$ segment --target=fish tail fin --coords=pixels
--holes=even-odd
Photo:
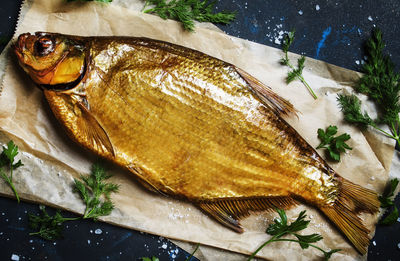
[[[370,239],[369,235],[370,231],[362,224],[362,220],[357,215],[357,213],[362,212],[376,213],[379,209],[380,204],[376,193],[371,190],[364,188],[345,179],[342,179],[342,182],[340,194],[338,198],[332,206],[326,207],[322,207],[321,210],[347,237],[359,252],[364,255],[367,251]]]

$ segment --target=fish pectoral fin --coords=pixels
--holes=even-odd
[[[270,88],[246,72],[239,68],[235,67],[236,70],[239,74],[250,86],[253,91],[266,106],[274,111],[279,114],[283,114],[287,115],[292,113],[296,115],[297,111],[291,103],[277,94],[273,92]]]
[[[250,215],[250,211],[258,211],[273,210],[277,208],[282,209],[287,209],[293,206],[297,205],[297,202],[290,197],[280,196],[275,197],[271,197],[240,199],[219,199],[212,201],[208,201],[200,202],[197,204],[199,208],[213,217],[218,221],[224,225],[232,229],[237,232],[242,233],[243,229],[239,223],[239,219]]]
[[[86,140],[92,148],[101,153],[110,153],[113,157],[115,154],[113,146],[108,135],[104,129],[94,116],[88,110],[82,103],[79,102],[77,103],[81,113],[80,117],[78,117],[77,122],[77,127],[81,130],[81,134],[85,135]]]

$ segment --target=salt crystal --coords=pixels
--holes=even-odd
[[[399,245],[397,245],[400,250],[400,243],[397,244]]]
[[[91,241],[89,240],[87,240],[87,241],[89,245]]]
[[[303,11],[301,10],[300,9],[298,13],[300,14],[298,15],[303,15]]]
[[[320,10],[320,6],[317,4],[315,7],[315,8],[318,12]]]
[[[400,222],[400,216],[397,220],[397,222]]]
[[[274,43],[280,45],[281,43],[281,41],[277,38],[276,37]]]
[[[12,254],[11,259],[11,260],[15,261],[19,261],[19,256],[15,254]]]
[[[95,234],[99,234],[97,235],[102,234],[102,230],[100,229],[96,229],[95,232]]]
[[[161,247],[164,249],[166,249],[167,248],[167,244],[164,243]]]
[[[358,65],[361,63],[359,62],[361,61],[357,60],[354,62]]]
[[[368,20],[371,21],[373,21],[373,18],[370,16],[368,16]]]
[[[375,247],[376,245],[376,241],[374,241],[372,242]]]

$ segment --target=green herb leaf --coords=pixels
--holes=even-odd
[[[74,180],[75,184],[75,190],[80,196],[86,205],[86,207],[83,218],[85,219],[88,218],[95,220],[100,216],[104,216],[110,214],[114,208],[114,206],[110,198],[111,193],[117,193],[120,185],[104,182],[111,177],[111,176],[106,173],[104,168],[99,164],[94,164],[92,168],[91,174],[87,176],[81,175],[80,180],[76,179]]]
[[[159,259],[157,257],[153,256],[151,258],[147,257],[141,257],[142,261],[159,261]]]
[[[160,17],[164,19],[171,19],[176,20],[182,22],[184,29],[190,31],[194,31],[195,26],[193,21],[206,22],[227,24],[235,19],[236,13],[232,12],[223,11],[218,13],[213,13],[213,9],[215,2],[211,2],[207,0],[202,1],[200,0],[174,0],[170,1],[162,0],[146,0],[144,13],[151,13],[156,14]],[[153,8],[146,9],[148,5],[154,5]]]
[[[335,126],[330,125],[324,132],[324,130],[319,128],[317,132],[318,133],[318,137],[321,141],[321,142],[317,147],[317,149],[323,148],[327,149],[329,154],[330,158],[336,161],[340,161],[340,153],[344,153],[347,148],[347,150],[351,150],[352,149],[348,144],[344,143],[351,138],[349,134],[345,133],[340,135],[341,136],[334,137],[334,136],[337,132],[337,127]]]
[[[200,245],[200,243],[197,243],[195,248],[191,254],[190,253],[190,257],[189,255],[185,260],[186,261],[190,261],[192,257],[193,257],[195,253],[198,249]]]
[[[394,193],[399,183],[399,179],[395,178],[390,181],[390,185],[386,188],[384,192],[379,198],[381,205],[382,208],[386,208],[387,209],[393,207],[393,211],[389,212],[389,213],[380,223],[380,224],[385,225],[390,225],[394,224],[399,216],[399,213],[394,201]]]
[[[282,44],[282,49],[284,53],[285,56],[281,59],[281,64],[287,66],[291,69],[288,73],[286,79],[287,84],[288,84],[297,79],[301,81],[312,95],[314,99],[317,99],[317,97],[313,90],[311,88],[302,75],[303,70],[305,66],[305,56],[301,56],[297,61],[297,68],[292,65],[288,57],[288,51],[294,40],[295,32],[295,30],[292,30],[292,31],[286,34],[283,39]]]
[[[0,176],[8,183],[17,199],[17,200],[19,204],[20,200],[17,191],[13,182],[13,171],[17,168],[23,165],[20,159],[17,163],[13,163],[15,162],[15,158],[18,154],[18,146],[16,146],[12,140],[10,140],[7,145],[2,147],[3,149],[2,153],[0,155]],[[7,175],[4,169],[4,168],[8,168],[9,170],[9,175]]]
[[[362,68],[364,73],[357,85],[356,90],[367,95],[376,105],[378,109],[377,119],[372,120],[366,112],[361,113],[361,103],[354,95],[350,96],[344,95],[338,95],[339,104],[344,114],[346,121],[364,128],[370,126],[381,132],[385,135],[395,140],[400,143],[398,131],[400,122],[399,116],[400,110],[399,98],[400,84],[400,74],[394,71],[394,65],[389,56],[384,54],[384,44],[381,31],[377,28],[366,43],[365,50],[367,58],[366,62]],[[385,124],[389,127],[390,133],[376,126],[379,124]]]
[[[361,101],[354,95],[344,95],[340,94],[337,96],[337,100],[342,111],[344,115],[344,117],[347,122],[355,124],[364,129],[368,126],[375,126],[374,122],[370,117],[367,112],[362,113],[361,110]]]
[[[396,222],[399,217],[399,212],[396,206],[394,206],[393,211],[388,214],[380,223],[380,224],[385,225],[392,225]]]
[[[39,208],[42,212],[38,215],[28,214],[29,218],[29,224],[30,228],[38,232],[33,232],[28,235],[36,235],[44,239],[48,240],[53,241],[57,239],[62,238],[63,223],[70,220],[75,220],[79,218],[65,218],[61,215],[60,210],[57,210],[54,216],[50,216],[46,211],[44,206],[40,204]]]
[[[326,251],[319,247],[313,244],[323,239],[321,235],[315,233],[308,235],[300,235],[294,232],[302,231],[309,226],[310,220],[306,220],[306,211],[301,211],[299,215],[295,221],[288,225],[287,220],[286,214],[284,210],[277,209],[279,216],[279,218],[274,219],[274,223],[270,224],[266,231],[268,235],[273,235],[269,240],[264,243],[246,260],[251,261],[255,256],[262,248],[271,243],[274,242],[284,241],[289,242],[295,242],[299,243],[300,247],[304,249],[311,247],[319,250],[323,253],[326,260],[327,260],[331,257],[333,253],[340,251],[340,249],[335,249],[328,251]],[[281,238],[287,235],[291,235],[296,237],[298,239],[291,239]]]

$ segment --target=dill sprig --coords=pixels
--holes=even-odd
[[[323,239],[323,237],[319,234],[301,235],[295,232],[303,230],[309,226],[310,220],[305,220],[306,217],[305,210],[300,212],[300,213],[296,220],[289,225],[286,214],[284,210],[278,209],[276,210],[281,218],[274,219],[274,223],[270,224],[266,231],[266,233],[273,236],[269,240],[264,243],[246,260],[251,261],[261,249],[267,245],[273,242],[285,241],[286,242],[297,242],[303,250],[312,247],[321,251],[324,255],[325,260],[327,260],[335,253],[342,250],[340,249],[335,249],[328,251],[326,251],[319,247],[313,244]],[[292,235],[298,239],[293,239],[281,238],[287,235]]]
[[[286,80],[287,84],[288,84],[297,79],[301,81],[311,94],[314,99],[318,99],[315,93],[310,86],[305,80],[302,74],[304,67],[305,60],[305,56],[302,55],[298,60],[297,63],[297,68],[291,64],[291,63],[288,57],[288,51],[294,40],[295,34],[295,30],[292,30],[292,31],[286,34],[283,39],[282,45],[282,49],[285,55],[281,60],[281,64],[287,66],[292,70],[288,72],[288,74]]]
[[[195,26],[194,21],[227,24],[235,19],[236,13],[232,12],[225,11],[214,13],[213,8],[216,2],[211,2],[208,0],[200,1],[202,0],[173,0],[169,1],[163,0],[146,0],[143,10],[144,13],[149,13],[156,14],[160,17],[164,19],[171,19],[179,21],[183,24],[184,29],[190,31],[194,31]],[[149,5],[153,5],[154,7],[146,9]]]
[[[17,199],[18,203],[20,202],[20,199],[14,184],[13,181],[13,171],[19,167],[23,165],[21,161],[15,162],[15,158],[18,154],[18,145],[17,147],[11,139],[7,144],[7,146],[2,146],[3,150],[1,154],[0,155],[0,176],[8,183]],[[3,170],[7,168],[11,174],[7,175],[5,170]]]
[[[110,198],[110,194],[113,193],[118,192],[119,188],[119,185],[111,183],[104,182],[112,176],[106,173],[104,168],[98,164],[93,164],[91,174],[88,176],[81,175],[80,179],[74,179],[75,185],[74,192],[78,192],[81,198],[86,205],[85,211],[83,216],[83,220],[89,218],[96,220],[100,216],[109,215],[114,208],[114,206]]]
[[[378,111],[378,115],[376,119],[372,119],[367,112],[361,112],[361,101],[354,95],[347,95],[339,94],[337,98],[340,107],[344,114],[344,117],[347,122],[355,124],[362,128],[370,126],[387,136],[395,140],[400,143],[398,128],[400,123],[399,117],[400,107],[399,101],[400,81],[399,83],[400,75],[394,71],[394,65],[389,56],[384,54],[384,44],[381,31],[378,29],[373,32],[371,37],[366,43],[365,49],[367,60],[362,69],[364,74],[359,81],[356,87],[357,92],[365,94],[377,105]],[[377,126],[381,124],[386,124],[389,128],[389,133]]]
[[[42,212],[40,216],[29,214],[29,220],[31,229],[40,230],[29,234],[32,235],[37,235],[48,240],[54,240],[61,237],[62,228],[64,222],[80,219],[93,219],[95,222],[99,216],[105,216],[110,214],[114,208],[114,204],[112,202],[110,197],[111,193],[116,193],[119,189],[119,185],[105,182],[112,176],[107,174],[104,168],[99,164],[93,164],[90,175],[81,175],[80,179],[74,179],[74,191],[78,193],[86,206],[83,216],[76,218],[66,218],[62,216],[58,209],[54,216],[49,216],[43,207],[39,207]]]
[[[63,225],[64,222],[69,221],[76,220],[80,217],[74,218],[67,218],[62,216],[59,209],[57,210],[54,216],[50,216],[46,211],[44,206],[40,204],[39,208],[41,211],[40,215],[28,214],[29,220],[29,225],[31,229],[38,232],[33,232],[28,235],[36,235],[41,237],[47,240],[52,241],[62,237]]]
[[[380,224],[385,225],[390,225],[394,224],[397,220],[399,216],[399,212],[395,204],[394,199],[394,193],[399,183],[399,179],[395,178],[391,180],[390,179],[390,184],[381,196],[379,196],[380,204],[381,202],[381,207],[387,209],[391,208],[392,210],[384,219],[380,221]]]

